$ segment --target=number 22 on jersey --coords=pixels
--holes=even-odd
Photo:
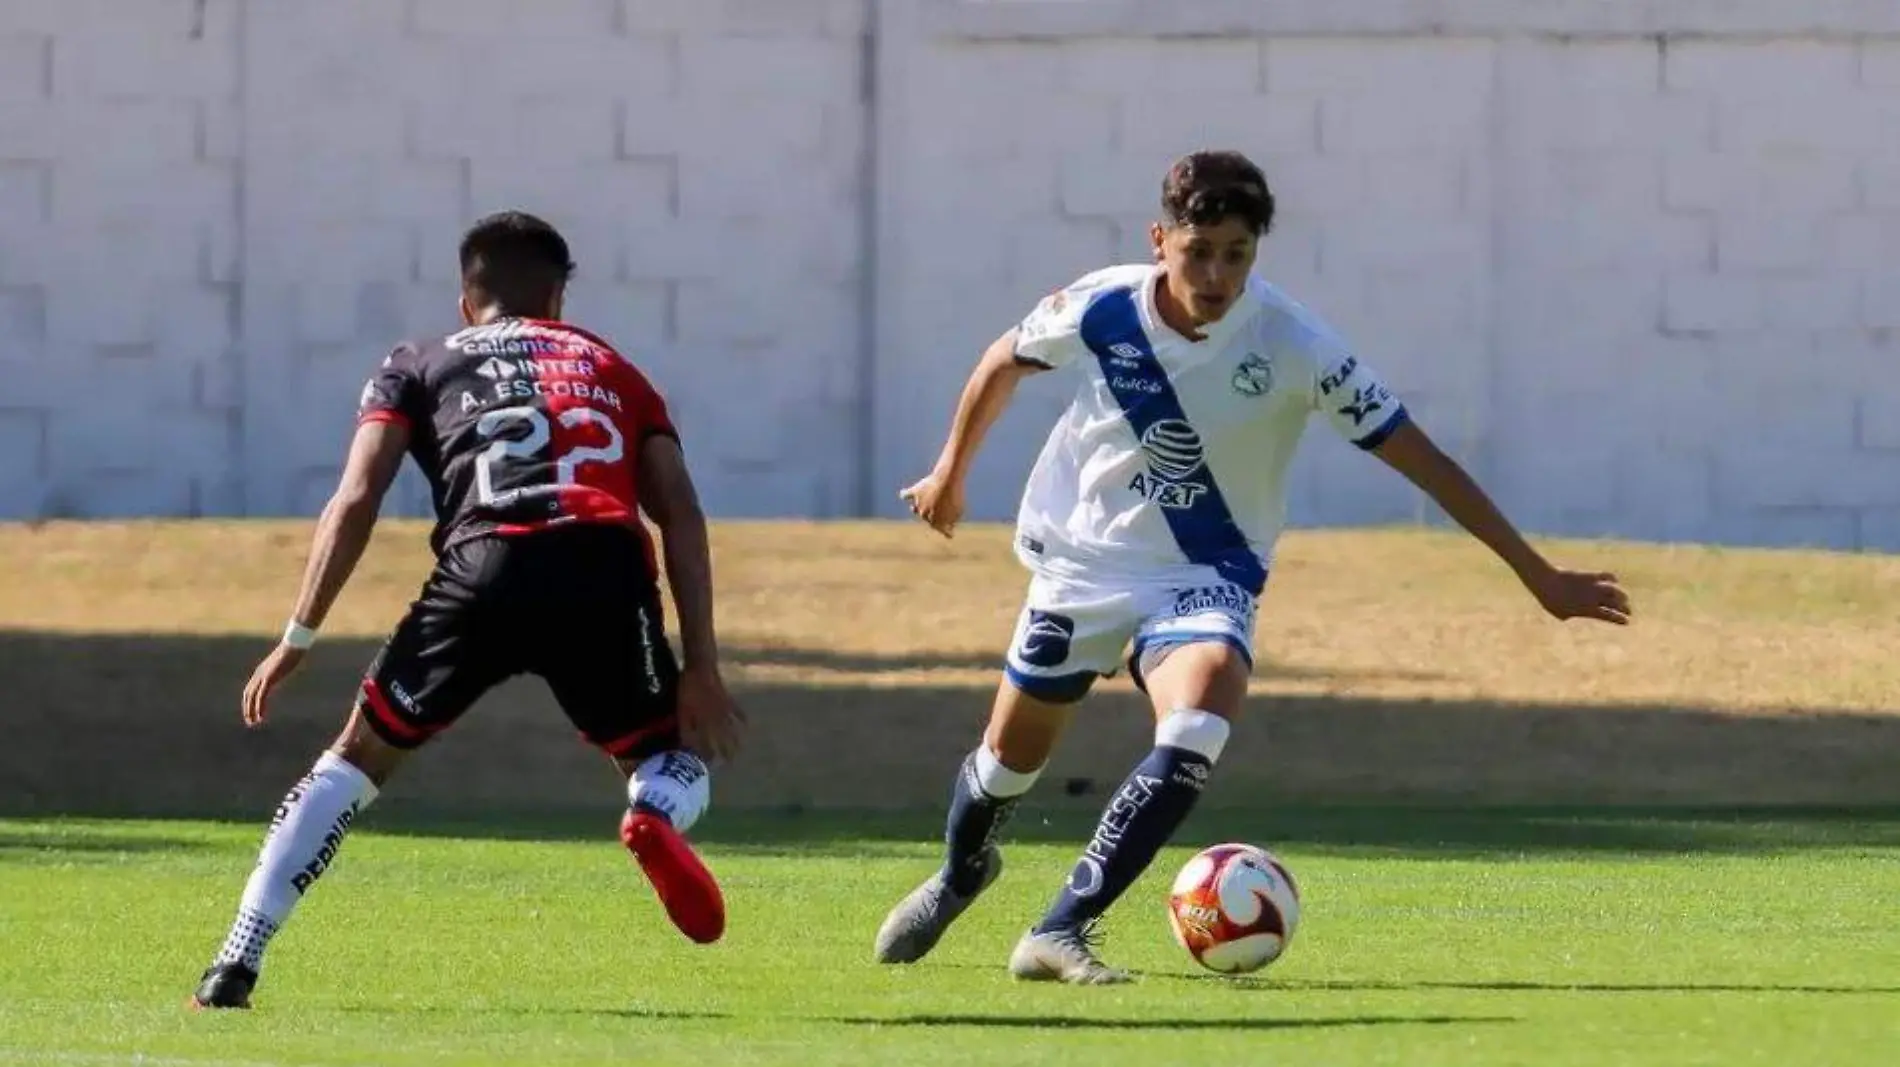
[[[531,485],[495,492],[495,466],[506,466],[510,460],[537,460],[553,439],[548,415],[535,407],[517,406],[491,410],[483,415],[476,426],[479,436],[493,441],[476,461],[476,480],[478,499],[486,507],[507,508],[523,498],[553,493],[576,483],[576,469],[583,463],[613,463],[624,459],[624,436],[609,416],[592,407],[571,407],[559,413],[558,418],[564,428],[573,429],[589,423],[604,430],[607,440],[605,447],[572,445],[554,457],[554,483]],[[498,437],[504,428],[514,423],[525,423],[528,432],[517,438]]]

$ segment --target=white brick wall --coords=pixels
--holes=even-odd
[[[455,240],[473,216],[505,205],[536,209],[567,229],[582,271],[569,300],[574,315],[624,344],[672,397],[712,508],[724,514],[840,514],[853,508],[860,479],[855,443],[861,346],[864,5],[823,0],[653,2],[648,0],[328,0],[292,5],[239,0],[149,0],[111,5],[25,0],[0,6],[0,367],[1,516],[310,512],[331,486],[359,385],[396,337],[454,325]],[[419,510],[422,486],[407,479],[399,507]]]
[[[476,213],[520,204],[568,228],[581,266],[571,308],[646,364],[678,408],[710,507],[724,515],[894,514],[894,490],[928,464],[969,361],[1044,291],[1108,259],[1142,256],[1161,171],[1174,155],[1205,144],[1237,145],[1262,160],[1283,204],[1262,268],[1335,320],[1528,526],[1555,532],[1900,547],[1900,383],[1900,252],[1900,5],[1783,0],[1439,0],[1422,23],[1419,5],[1368,0],[1306,5],[928,0],[94,0],[17,0],[0,6],[0,332],[0,516],[308,512],[329,489],[359,381],[396,335],[452,325],[455,238]],[[1297,474],[1296,517],[1309,522],[1386,521],[1425,514],[1395,477],[1316,431]],[[976,516],[1005,517],[1063,388],[1040,380],[999,428],[971,489]]]
[[[1900,548],[1899,378],[1876,371],[1900,365],[1900,7],[1843,4],[1443,1],[1423,26],[1413,5],[1366,1],[1319,5],[1039,3],[923,3],[894,143],[879,144],[899,187],[885,209],[905,219],[878,266],[904,279],[881,307],[879,484],[896,484],[929,460],[956,384],[974,351],[1042,292],[1091,264],[1081,246],[1035,260],[995,252],[1028,224],[1100,221],[1116,226],[1118,255],[1139,257],[1161,170],[1171,155],[1202,144],[1231,144],[1257,155],[1281,194],[1282,218],[1262,267],[1328,315],[1412,398],[1426,425],[1455,448],[1526,525],[1554,532]],[[1323,523],[1393,520],[1423,514],[1417,496],[1376,465],[1315,431],[1296,483],[1295,517]],[[1061,387],[1038,383],[1024,413],[1005,422],[972,491],[979,514],[1005,516]],[[958,93],[951,122],[934,122],[938,98],[982,67],[980,87]],[[935,294],[955,291],[968,312],[946,310]],[[1052,142],[1033,135],[1080,116]],[[1120,113],[1102,145],[1099,114]],[[972,165],[1008,171],[971,182]]]

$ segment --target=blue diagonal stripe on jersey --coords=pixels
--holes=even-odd
[[[1186,414],[1142,327],[1131,289],[1116,289],[1100,295],[1084,314],[1080,326],[1080,337],[1099,362],[1103,377],[1139,443],[1157,423],[1172,421],[1188,423]],[[1259,596],[1267,577],[1265,569],[1234,517],[1212,472],[1204,463],[1191,477],[1206,488],[1186,506],[1160,509],[1181,551],[1190,562],[1215,568],[1222,576]],[[1133,346],[1139,358],[1125,358],[1112,351],[1118,345]]]

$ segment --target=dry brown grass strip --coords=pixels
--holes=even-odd
[[[1483,550],[1456,533],[1413,530],[1290,533],[1271,582],[1257,642],[1263,694],[1605,705],[1671,704],[1759,714],[1813,708],[1887,712],[1900,701],[1900,558],[1579,542],[1550,542],[1552,557],[1571,565],[1616,570],[1637,600],[1638,624],[1628,629],[1551,622]],[[972,526],[947,542],[915,525],[877,523],[724,523],[714,533],[721,628],[740,681],[822,687],[990,687],[1025,581],[1000,526]],[[62,634],[272,635],[293,595],[309,532],[308,522],[140,522],[0,527],[0,628]],[[379,637],[402,611],[429,564],[421,523],[386,522],[328,628],[332,636]]]

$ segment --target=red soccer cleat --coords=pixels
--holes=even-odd
[[[686,937],[699,944],[716,942],[723,934],[726,919],[723,898],[716,880],[684,838],[662,817],[629,810],[621,822],[620,837],[654,888],[670,920]]]

